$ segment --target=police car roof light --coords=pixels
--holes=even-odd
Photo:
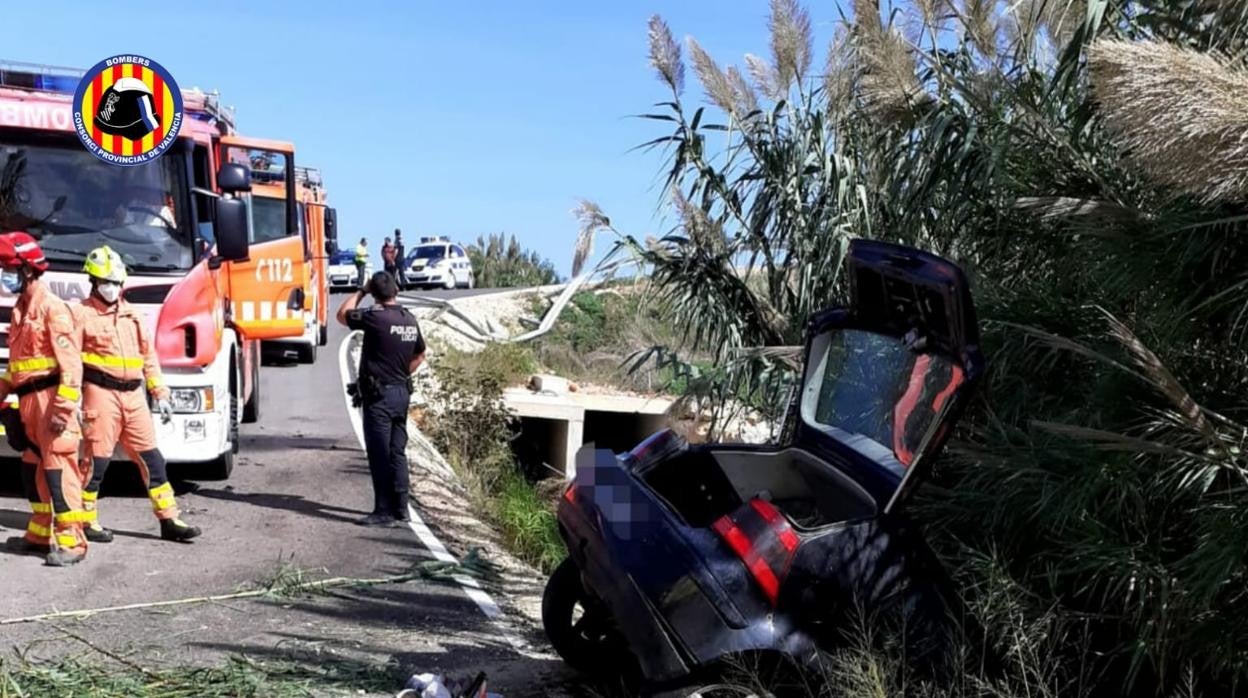
[[[0,60],[0,86],[22,89],[73,95],[85,71],[64,67],[4,60]]]

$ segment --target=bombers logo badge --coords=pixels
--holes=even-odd
[[[79,138],[90,152],[106,162],[126,166],[139,165],[156,159],[175,142],[183,121],[183,105],[181,92],[170,74],[156,62],[142,56],[120,55],[102,61],[86,72],[78,86],[73,103],[74,124]]]

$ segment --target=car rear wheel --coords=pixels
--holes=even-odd
[[[619,662],[612,659],[627,650],[605,605],[587,592],[582,584],[580,570],[571,559],[565,559],[552,574],[545,588],[542,605],[542,621],[547,636],[556,651],[571,668],[586,674],[605,673],[604,667],[618,666]]]

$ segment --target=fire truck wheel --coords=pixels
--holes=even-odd
[[[299,363],[306,364],[312,364],[316,362],[318,344],[300,344],[297,350],[298,358]]]
[[[260,418],[261,386],[259,371],[260,359],[259,352],[257,349],[257,354],[252,363],[252,391],[250,397],[243,406],[242,423],[253,423],[258,422]]]
[[[228,479],[234,467],[235,461],[235,455],[238,451],[240,446],[240,437],[238,421],[235,417],[238,413],[239,401],[236,393],[231,390],[230,399],[230,418],[228,427],[232,446],[224,453],[220,455],[214,460],[206,464],[205,471],[205,477],[209,479],[216,479],[221,480]]]
[[[208,479],[219,480],[225,480],[229,478],[234,467],[235,461],[235,455],[232,448],[210,463],[206,474]]]

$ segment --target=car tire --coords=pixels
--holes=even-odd
[[[474,276],[470,273],[468,277],[467,281],[464,287],[469,290],[473,289],[475,285],[475,281]]]
[[[585,674],[604,674],[604,657],[616,656],[624,646],[606,607],[585,590],[578,566],[570,558],[564,560],[552,574],[546,585],[542,601],[542,621],[547,637],[556,651],[572,669]],[[579,619],[573,618],[578,608],[583,612]]]
[[[457,282],[453,272],[450,272],[446,280],[443,284],[443,288],[446,290],[454,290],[457,286]]]

